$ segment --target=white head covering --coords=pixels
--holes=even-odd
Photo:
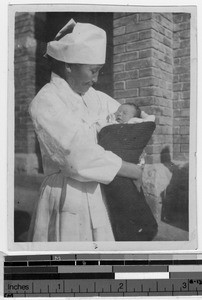
[[[47,50],[46,54],[60,61],[63,61],[67,63],[92,64],[104,64],[106,56],[106,34],[104,30],[94,25],[86,23],[76,23],[72,18],[59,32],[56,36],[54,41],[49,42],[47,45]]]

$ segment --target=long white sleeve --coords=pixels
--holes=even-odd
[[[95,138],[92,133],[93,129],[82,119],[80,111],[75,109],[70,105],[66,105],[56,94],[54,88],[48,84],[36,97],[30,106],[30,113],[40,142],[51,160],[57,164],[62,172],[68,176],[80,181],[95,181],[107,184],[113,180],[121,166],[122,162],[121,158],[109,151],[106,151],[95,142]]]

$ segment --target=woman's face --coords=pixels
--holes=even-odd
[[[79,94],[85,94],[88,90],[98,79],[99,72],[103,65],[97,65],[79,64],[69,64],[68,66],[67,64],[68,75],[67,80],[69,84],[74,91]]]

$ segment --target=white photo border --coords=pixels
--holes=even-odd
[[[8,232],[7,236],[8,242],[8,251],[42,251],[46,251],[85,252],[108,252],[112,253],[123,252],[130,252],[137,253],[162,251],[197,250],[197,208],[196,185],[196,166],[197,128],[197,37],[197,6],[135,6],[91,5],[86,4],[84,5],[56,4],[38,5],[27,4],[19,5],[13,4],[9,6],[9,31],[8,35],[9,47],[8,64],[9,62],[8,85],[8,175],[8,209]],[[163,12],[176,12],[191,13],[191,86],[190,125],[189,174],[189,241],[170,241],[130,242],[46,242],[18,243],[14,242],[14,108],[14,63],[12,59],[14,56],[14,32],[15,12],[19,11],[34,12],[46,12],[55,11],[70,11],[99,12]]]

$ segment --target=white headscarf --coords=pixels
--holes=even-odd
[[[47,45],[47,50],[46,54],[60,61],[63,61],[67,63],[92,64],[104,64],[106,56],[106,32],[102,29],[94,25],[87,23],[76,23],[72,18],[57,34],[54,41],[49,42]]]

